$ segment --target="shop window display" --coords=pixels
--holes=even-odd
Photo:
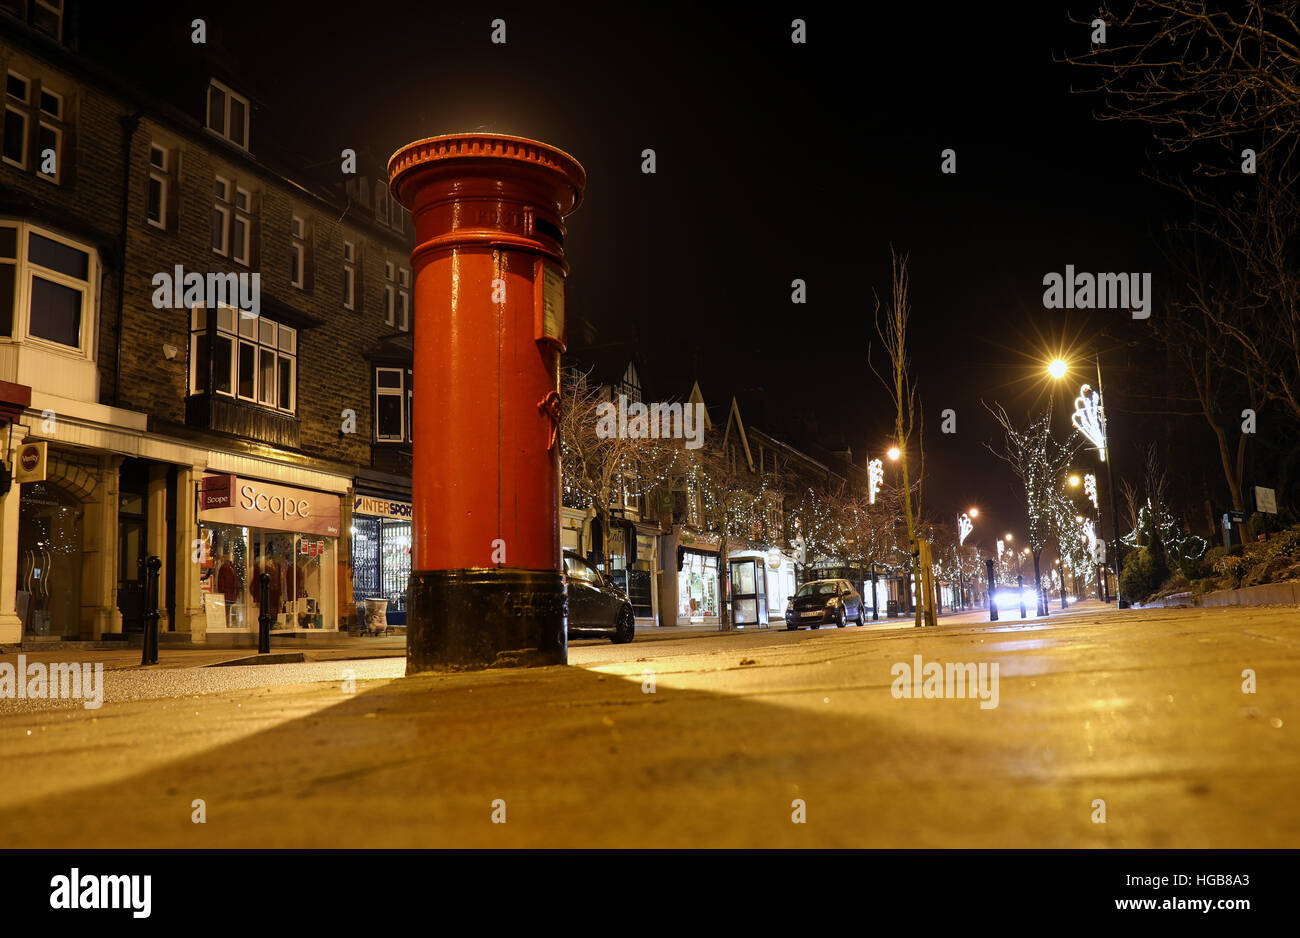
[[[679,573],[678,606],[678,619],[697,623],[718,615],[718,555],[688,551],[684,554],[682,567]]]
[[[333,568],[334,539],[312,534],[294,533],[218,524],[201,525],[204,552],[200,567],[200,587],[209,629],[257,630],[261,608],[261,574],[270,574],[267,593],[272,630],[319,629],[335,622],[328,587]]]

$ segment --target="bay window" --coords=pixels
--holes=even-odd
[[[93,350],[95,298],[98,272],[97,252],[92,248],[43,228],[20,222],[0,223],[0,338],[34,342],[89,358]]]
[[[222,306],[211,310],[199,307],[191,309],[191,369],[190,388],[192,395],[207,391],[209,369],[212,377],[212,392],[285,413],[294,413],[296,409],[297,330],[263,317],[254,317],[233,308]]]

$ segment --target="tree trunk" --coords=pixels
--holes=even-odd
[[[1034,569],[1037,597],[1037,607],[1039,616],[1045,616],[1049,614],[1045,601],[1040,568],[1040,561],[1041,551],[1033,552]]]
[[[718,580],[719,600],[719,631],[731,631],[730,612],[727,602],[729,577],[729,564],[727,560],[728,537],[724,534],[720,537],[719,550],[719,576]]]

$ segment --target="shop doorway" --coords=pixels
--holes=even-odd
[[[75,640],[80,638],[81,577],[84,508],[80,500],[51,481],[23,484],[20,497],[19,548],[19,586],[17,608],[24,621],[24,637],[36,640]]]
[[[121,468],[119,480],[117,609],[121,612],[124,633],[140,633],[144,632],[147,546],[147,496],[148,478],[146,464],[136,460],[125,460]]]

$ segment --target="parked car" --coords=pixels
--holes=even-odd
[[[632,642],[635,636],[634,614],[626,595],[603,577],[601,573],[579,556],[566,551],[563,558],[568,601],[568,632],[570,636],[583,637],[602,635],[619,644]]]
[[[789,601],[785,613],[787,630],[795,630],[801,626],[817,629],[823,624],[833,623],[842,629],[850,621],[861,626],[865,620],[865,605],[861,596],[848,580],[840,579],[826,579],[805,583]]]

